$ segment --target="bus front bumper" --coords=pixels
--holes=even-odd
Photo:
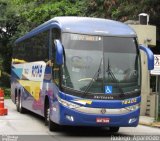
[[[108,114],[107,116],[107,113],[103,114],[91,114],[85,113],[78,111],[75,109],[71,109],[61,104],[59,105],[60,115],[60,119],[58,124],[63,125],[80,126],[93,126],[102,127],[106,126],[111,127],[109,126],[127,127],[134,127],[138,125],[139,120],[140,110],[139,108],[135,110],[126,113],[120,114]]]

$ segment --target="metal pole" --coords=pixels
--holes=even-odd
[[[158,74],[156,77],[156,94],[155,107],[156,105],[155,110],[155,119],[157,122],[158,118],[158,105],[159,101],[158,88]]]

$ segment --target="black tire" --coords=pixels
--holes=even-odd
[[[22,106],[22,99],[20,93],[17,97],[17,103],[16,101],[17,111],[21,113],[25,113],[25,110]]]
[[[60,131],[60,125],[57,124],[51,121],[51,119],[49,119],[49,130],[52,131]]]
[[[19,99],[17,94],[16,96],[16,108],[19,113]]]
[[[117,133],[119,131],[120,127],[110,127],[109,130],[110,132]]]
[[[59,131],[60,127],[59,125],[51,121],[50,116],[50,112],[49,101],[46,101],[45,104],[45,125],[48,126],[50,131]]]
[[[49,106],[49,102],[46,102],[45,105],[45,112],[44,110],[45,114],[44,112],[45,121],[45,125],[48,126],[49,124],[49,117],[50,111]]]

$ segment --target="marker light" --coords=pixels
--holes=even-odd
[[[124,108],[130,111],[132,111],[136,110],[140,108],[140,104],[135,104],[137,105],[128,106],[130,107],[126,107]]]
[[[66,118],[71,121],[73,122],[74,121],[74,117],[69,115],[66,115]]]
[[[63,106],[73,109],[80,107],[81,106],[67,101],[60,98],[58,98],[58,100]]]
[[[129,119],[128,123],[130,124],[137,121],[137,118],[133,118]]]

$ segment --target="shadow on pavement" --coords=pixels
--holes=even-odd
[[[123,134],[110,132],[109,129],[110,128],[105,127],[107,128],[93,127],[77,127],[63,126],[61,130],[58,132],[60,132],[66,136],[79,137],[77,136],[86,137],[105,137],[118,136],[122,136],[120,135],[126,136]]]
[[[65,137],[103,137],[120,136],[129,136],[124,134],[118,133],[114,133],[109,131],[109,128],[105,127],[106,128],[96,127],[86,127],[74,126],[76,127],[72,126],[61,126],[60,130],[55,132],[50,132],[50,135],[59,136],[61,135]],[[37,120],[38,120],[43,123],[44,123],[44,118],[41,116],[34,113],[30,111],[26,110],[25,114],[28,114]],[[57,133],[57,135],[54,134]],[[44,126],[45,128],[45,123]],[[48,130],[49,132],[49,129]]]

